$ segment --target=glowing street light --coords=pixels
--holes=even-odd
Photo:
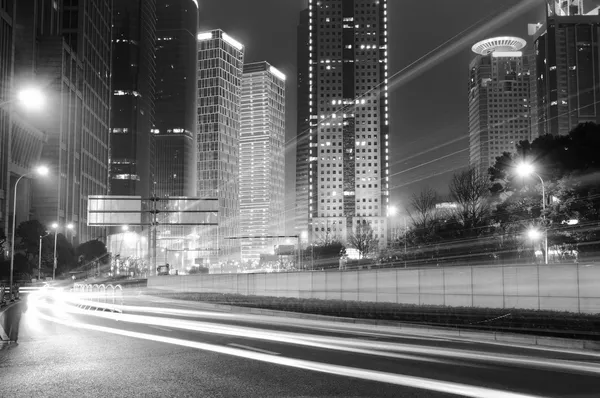
[[[123,230],[121,231],[127,231],[129,230],[129,226],[127,225],[122,225],[121,229]]]
[[[397,215],[398,214],[398,210],[397,207],[393,206],[390,206],[388,209],[388,216],[392,216],[392,217]]]
[[[53,282],[55,279],[55,275],[57,267],[57,240],[58,230],[61,226],[56,222],[54,222],[51,226],[54,231],[54,256],[53,277]],[[65,226],[65,228],[69,230],[73,230],[75,226],[71,223],[70,223]]]
[[[538,240],[542,237],[542,233],[538,230],[534,228],[532,228],[527,231],[527,235],[532,241]]]
[[[13,294],[13,284],[14,268],[15,246],[16,217],[17,205],[17,190],[19,182],[26,176],[36,175],[44,176],[49,173],[49,169],[45,166],[38,166],[34,171],[21,175],[15,182],[13,197],[13,211],[12,234],[11,251],[10,274],[9,279],[10,301],[14,301]]]
[[[34,87],[30,87],[22,90],[17,94],[17,99],[23,108],[28,109],[28,110],[39,111],[44,108],[46,101],[45,94],[39,89]]]
[[[523,177],[527,177],[531,175],[536,176],[540,180],[542,188],[542,208],[543,212],[542,215],[542,219],[545,220],[546,200],[545,190],[545,186],[544,182],[542,178],[535,170],[534,166],[530,163],[523,162],[516,166],[516,171],[519,176]],[[547,235],[547,231],[545,228],[544,233],[544,260],[545,264],[548,264],[548,248]]]

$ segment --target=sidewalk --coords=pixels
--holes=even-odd
[[[300,324],[306,324],[306,322],[297,322],[303,320],[321,326],[345,324],[357,329],[372,331],[402,334],[421,335],[449,338],[457,340],[510,344],[514,346],[521,345],[525,347],[536,346],[548,348],[594,351],[600,352],[600,342],[595,341],[548,337],[513,333],[464,330],[444,327],[422,326],[392,321],[359,319],[272,310],[266,309],[215,304],[203,302],[173,299],[157,296],[140,294],[135,298],[127,300],[128,306],[154,306],[158,305],[180,310],[182,306],[189,310],[204,310],[251,315],[258,315],[276,317],[289,323]],[[135,305],[135,301],[146,301]]]

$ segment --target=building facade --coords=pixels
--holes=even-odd
[[[221,261],[240,261],[239,222],[239,150],[241,85],[244,57],[244,46],[220,29],[198,34],[198,62],[197,66],[198,78],[197,121],[197,196],[203,198],[219,198],[218,228],[199,227],[199,247],[210,249],[210,263]]]
[[[310,95],[309,74],[309,9],[301,11],[299,24],[297,28],[297,104],[296,159],[296,181],[295,190],[296,192],[294,221],[295,233],[299,235],[303,244],[307,244],[309,225],[308,221],[309,207],[309,176],[310,144],[309,146],[310,108],[307,99]]]
[[[105,238],[105,228],[87,227],[87,195],[104,195],[108,193],[110,80],[112,0],[81,0],[77,2],[58,2],[50,0],[18,0],[18,7],[23,7],[22,13],[17,10],[17,15],[29,19],[24,24],[32,38],[27,45],[35,49],[32,59],[35,64],[36,82],[41,85],[47,99],[45,112],[39,115],[47,141],[42,150],[40,163],[50,166],[50,175],[46,178],[33,180],[33,216],[47,226],[57,221],[61,227],[73,222],[75,228],[66,235],[74,244],[97,238]],[[37,123],[33,117],[27,121]],[[31,30],[32,22],[36,28]]]
[[[346,241],[356,230],[358,223],[369,223],[381,245],[385,246],[387,239],[386,216],[389,204],[389,143],[388,84],[388,35],[387,0],[309,0],[309,97],[303,101],[308,101],[310,118],[309,135],[309,225],[310,241],[317,244],[335,239]]]
[[[155,192],[157,196],[196,196],[195,161],[197,81],[196,76],[198,6],[196,0],[157,0],[157,23],[156,64],[157,70],[155,124],[154,128],[156,165]]]
[[[478,42],[471,48],[477,56],[471,61],[468,87],[469,105],[470,166],[486,176],[489,168],[495,164],[495,160],[505,152],[514,152],[519,141],[531,139],[531,124],[529,98],[530,94],[529,87],[530,78],[527,59],[521,50],[525,47],[526,43],[523,39],[512,37],[496,37]]]
[[[110,167],[110,194],[115,195],[135,195],[149,198],[153,192],[154,170],[154,143],[151,131],[154,125],[154,109],[156,76],[155,54],[156,50],[156,0],[120,0],[113,3],[112,58],[112,89]]]
[[[537,110],[532,124],[534,137],[547,134],[564,135],[580,123],[587,122],[600,123],[600,64],[599,60],[600,46],[600,6],[597,1],[587,0],[561,1],[556,0],[547,0],[547,15],[545,23],[530,25],[529,29],[533,39],[534,53],[532,58],[535,64],[535,83],[532,106]]]
[[[286,76],[267,62],[244,64],[241,95],[241,122],[239,151],[240,155],[239,170],[240,221],[241,243],[241,259],[258,261],[261,254],[273,254],[274,243],[279,240],[268,237],[284,235],[285,229],[285,164],[284,160],[285,146],[285,86]]]

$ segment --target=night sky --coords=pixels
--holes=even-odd
[[[526,24],[543,21],[545,0],[388,0],[390,75],[402,71],[390,84],[391,110],[391,201],[400,208],[404,207],[411,194],[429,186],[445,195],[451,174],[468,164],[468,115],[467,92],[468,66],[473,56],[469,48],[477,41],[500,35],[514,35],[529,40]],[[296,30],[300,11],[307,6],[307,0],[200,0],[200,31],[221,28],[246,46],[246,62],[266,60],[287,75],[287,109],[286,186],[288,217],[292,217],[295,177],[296,91]],[[452,43],[462,44],[443,59],[434,61],[432,67],[419,74],[412,73],[426,69],[418,64],[409,69],[405,68],[447,41],[462,33],[459,38],[441,47],[440,50],[449,49]],[[487,26],[487,22],[494,24],[475,35],[474,39],[460,40],[477,26]],[[504,20],[499,17],[505,10],[510,12]]]

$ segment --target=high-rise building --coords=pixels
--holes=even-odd
[[[285,231],[285,216],[284,212],[285,192],[285,164],[284,160],[285,144],[285,86],[286,76],[267,62],[257,62],[244,65],[243,72],[241,98],[241,123],[239,151],[240,155],[239,168],[240,228],[242,237],[241,242],[241,260],[260,260],[260,254],[273,253],[274,244],[277,240],[267,236],[283,235]]]
[[[211,250],[210,261],[240,260],[239,223],[239,146],[241,85],[244,57],[244,46],[220,29],[198,33],[198,40],[197,159],[197,196],[204,198],[219,198],[218,228],[199,227],[198,234],[200,238],[198,243],[201,248],[207,248]]]
[[[521,50],[525,47],[526,43],[523,39],[512,37],[496,37],[476,43],[472,48],[473,52],[478,55],[470,63],[469,90],[469,123],[470,145],[470,165],[484,175],[487,174],[488,168],[495,164],[495,160],[505,152],[514,152],[516,144],[520,141],[530,139],[529,71],[526,57]]]
[[[12,93],[11,86],[13,74],[14,36],[14,20],[15,0],[8,0],[6,1],[0,1],[0,30],[2,33],[2,40],[0,40],[0,103],[4,104],[11,100]],[[2,233],[7,233],[9,221],[6,215],[8,214],[9,202],[8,198],[10,193],[8,165],[10,153],[9,152],[9,139],[10,117],[9,109],[4,105],[0,107],[0,228]],[[0,258],[4,257],[5,250],[1,251]]]
[[[387,0],[309,0],[309,96],[303,100],[308,102],[310,118],[309,135],[310,156],[309,161],[309,220],[311,241],[317,243],[334,239],[345,241],[355,231],[358,223],[369,223],[382,246],[386,244],[387,238],[386,216],[389,204],[389,164],[388,35]]]
[[[600,64],[597,59],[600,49],[600,3],[596,0],[547,0],[547,15],[545,23],[530,25],[529,30],[533,38],[535,70],[536,76],[532,106],[536,111],[532,124],[534,137],[547,134],[564,135],[580,123],[591,122],[600,123],[600,84]]]
[[[115,195],[133,195],[148,197],[153,193],[154,167],[154,144],[152,132],[154,122],[154,112],[156,68],[155,57],[156,47],[156,0],[120,0],[113,3],[112,60],[112,87],[110,169],[110,194]]]
[[[309,225],[308,221],[309,207],[309,163],[310,156],[309,135],[309,129],[310,109],[308,99],[310,94],[309,75],[309,9],[301,11],[299,24],[297,28],[297,109],[296,154],[296,179],[295,192],[296,190],[294,222],[295,232],[301,237],[303,243],[307,243]]]
[[[156,60],[157,74],[155,124],[154,128],[156,165],[155,192],[157,196],[196,196],[195,163],[196,118],[197,110],[197,35],[198,5],[196,0],[157,0],[157,39]]]
[[[87,227],[87,195],[106,195],[108,191],[109,139],[111,57],[111,40],[112,0],[86,0],[58,2],[51,0],[33,0],[37,4],[35,13],[38,23],[35,31],[36,41],[32,42],[32,48],[36,48],[36,75],[39,82],[45,82],[44,90],[48,97],[48,111],[43,120],[44,131],[48,138],[41,155],[41,161],[51,166],[51,174],[48,178],[34,180],[33,208],[35,217],[47,225],[58,221],[59,225],[74,224],[74,236],[69,236],[73,240],[81,242],[94,238],[102,238],[105,233],[104,228]],[[18,0],[18,6],[29,4],[24,0]],[[17,14],[27,16],[27,12]]]

